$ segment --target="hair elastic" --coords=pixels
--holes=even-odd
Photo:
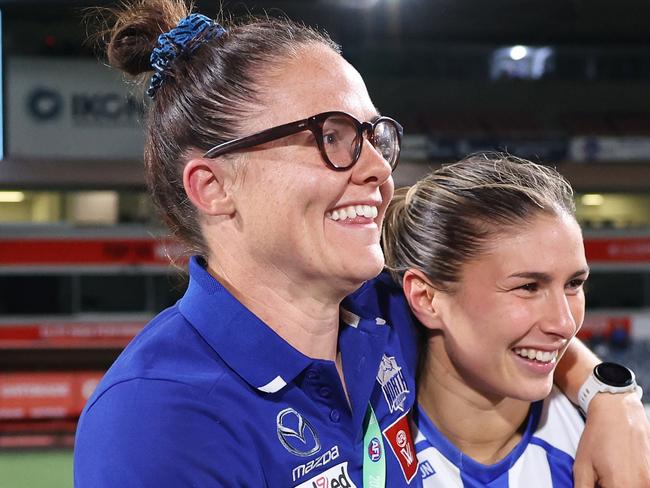
[[[191,53],[206,42],[219,37],[226,33],[225,29],[219,24],[206,16],[194,13],[184,18],[171,30],[160,35],[150,57],[150,62],[154,72],[146,95],[153,98],[157,90],[164,83],[166,71],[174,59],[182,52]]]

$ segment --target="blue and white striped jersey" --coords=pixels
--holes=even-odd
[[[568,488],[573,487],[572,469],[576,450],[584,427],[584,421],[576,409],[562,393],[554,387],[549,397],[532,405],[524,435],[518,445],[501,461],[492,465],[483,465],[466,456],[441,434],[422,409],[418,409],[415,421],[417,427],[415,440],[420,472],[424,488],[445,487],[480,488]]]

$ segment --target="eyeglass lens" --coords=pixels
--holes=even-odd
[[[374,142],[374,146],[384,159],[389,163],[391,167],[394,167],[400,149],[399,146],[399,140],[397,130],[393,124],[387,121],[380,121],[375,127],[373,136]]]
[[[358,138],[357,128],[354,122],[351,118],[340,115],[335,115],[327,118],[323,124],[323,146],[328,157],[331,163],[339,167],[346,167],[351,165],[356,157],[357,147],[359,143]]]
[[[358,133],[357,125],[352,118],[341,115],[332,115],[325,120],[322,127],[323,145],[327,156],[331,163],[338,167],[348,167],[355,163],[359,155],[362,139],[362,135]],[[399,151],[399,140],[396,128],[389,121],[380,121],[375,128],[373,136],[373,145],[389,164],[393,167]]]

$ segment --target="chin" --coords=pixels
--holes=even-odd
[[[350,282],[353,288],[351,291],[355,290],[363,284],[363,283],[376,277],[380,274],[384,266],[384,262],[383,255],[381,255],[381,259],[373,259],[369,258],[351,263],[351,267],[348,267],[346,275],[347,277],[346,281]]]
[[[366,281],[374,278],[379,275],[382,271],[384,267],[385,263],[384,257],[380,248],[378,252],[374,252],[372,257],[369,256],[367,259],[362,262],[358,263],[359,269],[364,276],[363,281]]]
[[[552,378],[547,382],[527,385],[527,388],[518,389],[518,391],[514,393],[513,397],[523,401],[534,402],[545,399],[550,393],[552,389],[553,383]]]

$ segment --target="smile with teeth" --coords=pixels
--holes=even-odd
[[[544,363],[548,363],[556,360],[558,355],[558,350],[550,351],[543,351],[534,349],[520,348],[514,348],[513,351],[516,354],[524,358]]]
[[[369,205],[352,205],[340,208],[327,213],[326,217],[332,220],[336,221],[356,218],[357,216],[362,217],[373,218],[377,217],[378,213],[377,207]]]

